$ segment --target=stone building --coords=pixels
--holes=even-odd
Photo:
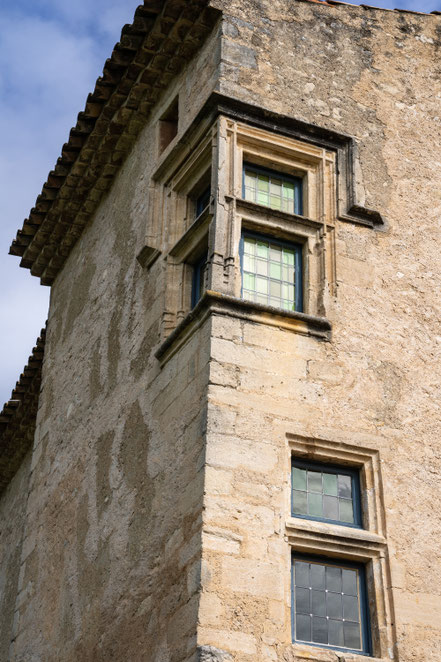
[[[0,661],[20,662],[360,662],[367,659],[402,662],[435,662],[441,659],[440,469],[440,308],[441,16],[325,2],[283,0],[146,0],[122,35],[11,250],[52,291],[47,327],[0,418],[1,501]]]

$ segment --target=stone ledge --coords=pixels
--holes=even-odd
[[[309,662],[390,662],[390,658],[378,658],[363,654],[345,653],[344,651],[328,649],[323,649],[310,645],[293,644],[285,653],[284,658],[287,662],[303,662],[305,659]]]
[[[206,291],[196,306],[180,323],[171,333],[160,346],[155,353],[155,357],[162,363],[166,362],[206,320],[212,314],[225,315],[252,322],[265,324],[292,331],[303,335],[314,336],[321,340],[330,340],[331,326],[330,322],[325,318],[292,311],[286,311],[268,306],[244,300],[228,295],[212,291]]]

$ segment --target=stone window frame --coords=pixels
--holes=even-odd
[[[218,147],[218,162],[223,164],[218,180],[220,197],[216,211],[216,224],[225,228],[223,244],[216,249],[224,254],[224,270],[213,274],[212,288],[217,290],[222,286],[226,294],[240,298],[242,281],[239,254],[240,239],[244,230],[272,236],[279,240],[303,244],[303,312],[313,317],[326,317],[327,309],[326,303],[327,295],[336,296],[335,239],[336,195],[335,152],[289,137],[221,116],[219,120]],[[302,179],[303,214],[293,214],[281,211],[243,199],[243,172],[245,163]]]
[[[385,511],[382,493],[381,464],[378,450],[345,443],[287,433],[286,458],[289,466],[285,504],[285,539],[290,562],[293,553],[359,563],[365,567],[371,629],[372,649],[371,657],[361,654],[348,653],[352,662],[365,662],[369,660],[393,660],[396,643],[393,597],[390,582],[390,567],[386,534]],[[293,458],[356,469],[360,471],[360,481],[363,529],[336,524],[291,516],[291,463]],[[328,659],[329,648],[306,644],[292,643],[296,659],[320,662]],[[291,582],[289,580],[289,597],[286,602],[291,604]]]

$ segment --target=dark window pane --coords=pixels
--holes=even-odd
[[[333,474],[323,473],[323,490],[324,494],[333,496],[337,496],[338,493],[337,488],[337,475]]]
[[[338,495],[341,497],[348,498],[352,498],[352,480],[350,476],[338,474]]]
[[[349,595],[356,596],[358,595],[357,580],[357,573],[355,570],[343,569],[342,571],[343,589],[343,593]]]
[[[299,588],[301,587],[295,589],[296,608],[296,612],[300,613],[309,614],[311,613],[310,604],[310,590],[306,588]]]
[[[309,565],[310,564],[298,561],[295,564],[295,582],[296,586],[310,587],[309,578]]]
[[[344,633],[344,646],[348,648],[357,650],[361,648],[360,626],[356,623],[351,623],[346,621],[343,623]]]
[[[326,615],[332,618],[341,619],[342,617],[342,598],[341,594],[334,593],[328,592],[327,595],[327,611]]]
[[[295,490],[293,492],[293,512],[297,514],[308,514],[307,501],[307,493]]]
[[[310,593],[312,593],[312,613],[316,616],[322,616],[322,617],[326,616],[326,593],[323,591],[318,591],[314,590]]]
[[[327,623],[327,618],[321,618],[314,616],[312,620],[313,624],[312,628],[313,632],[312,637],[312,641],[319,643],[323,643],[328,644]]]
[[[342,647],[344,645],[343,628],[343,622],[338,620],[334,621],[329,619],[328,624],[329,642],[328,640],[329,645]]]
[[[346,620],[358,622],[359,620],[359,606],[358,599],[352,596],[344,595],[343,598],[343,616]]]
[[[298,640],[310,642],[311,640],[311,620],[310,616],[300,614],[296,616],[296,639]]]
[[[350,523],[354,523],[353,509],[353,505],[352,500],[344,499],[339,497],[340,520],[344,522]]]
[[[307,470],[295,467],[293,469],[293,485],[294,489],[306,491],[306,471]]]
[[[338,498],[330,496],[323,496],[323,513],[324,517],[330,519],[337,520],[339,519],[338,502]]]
[[[322,493],[322,477],[321,472],[317,472],[312,470],[308,470],[308,491]]]
[[[315,517],[323,517],[322,498],[322,494],[308,493],[308,514]]]
[[[311,575],[310,576],[311,584],[310,584],[312,588],[321,589],[325,589],[325,566],[314,563],[312,563],[310,567],[310,571]]]
[[[338,592],[340,593],[342,589],[341,578],[341,568],[336,567],[332,566],[326,566],[326,588],[331,591]]]

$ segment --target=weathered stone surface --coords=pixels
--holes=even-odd
[[[165,89],[140,113],[149,118],[130,135],[138,135],[130,151],[106,144],[118,165],[106,194],[92,192],[89,223],[77,233],[64,263],[47,276],[54,279],[34,447],[0,500],[1,532],[2,603],[0,653],[12,662],[35,659],[56,662],[126,660],[154,662],[298,662],[302,660],[359,662],[370,658],[291,644],[291,549],[363,560],[368,566],[374,654],[377,659],[434,662],[440,658],[439,600],[440,570],[438,493],[439,487],[440,326],[439,125],[439,17],[360,7],[280,0],[215,0],[211,4],[224,12],[221,23],[201,30],[205,40],[186,68],[160,79]],[[370,227],[337,218],[337,177],[326,179],[327,225],[313,217],[304,236],[311,267],[307,283],[316,302],[316,316],[326,313],[333,335],[313,336],[309,323],[290,324],[270,311],[254,311],[230,300],[240,295],[238,196],[226,192],[241,157],[227,138],[247,119],[256,132],[265,114],[234,104],[218,123],[197,115],[206,99],[214,92],[267,109],[267,121],[276,132],[278,114],[320,129],[355,138],[354,185],[358,203],[380,212],[386,223]],[[290,517],[290,459],[291,453],[367,467],[362,488],[366,530],[336,536],[326,524],[305,526]],[[214,191],[204,223],[210,228],[212,281],[219,286],[218,302],[204,303],[188,318],[192,266],[205,235],[178,243],[194,222],[194,203],[211,163],[202,156],[213,147]],[[158,157],[156,123],[179,95],[179,126],[176,140]],[[173,45],[180,43],[170,14],[138,55],[141,77],[156,45],[173,31]],[[146,244],[162,254],[145,270],[135,258]],[[112,90],[120,79],[125,52],[117,52],[118,66],[104,73]],[[78,166],[71,144],[59,166],[74,175]],[[49,235],[41,233],[28,259],[44,269],[38,258]],[[48,190],[31,217],[47,213],[53,192]],[[186,319],[182,332],[164,350],[164,340]],[[119,139],[129,112],[112,129]],[[149,31],[157,17],[137,16]],[[187,159],[195,159],[196,174],[180,166]],[[182,20],[186,2],[172,3]],[[325,251],[320,243],[323,233],[330,235]],[[249,221],[249,206],[239,217]],[[154,3],[161,12],[168,3]]]

